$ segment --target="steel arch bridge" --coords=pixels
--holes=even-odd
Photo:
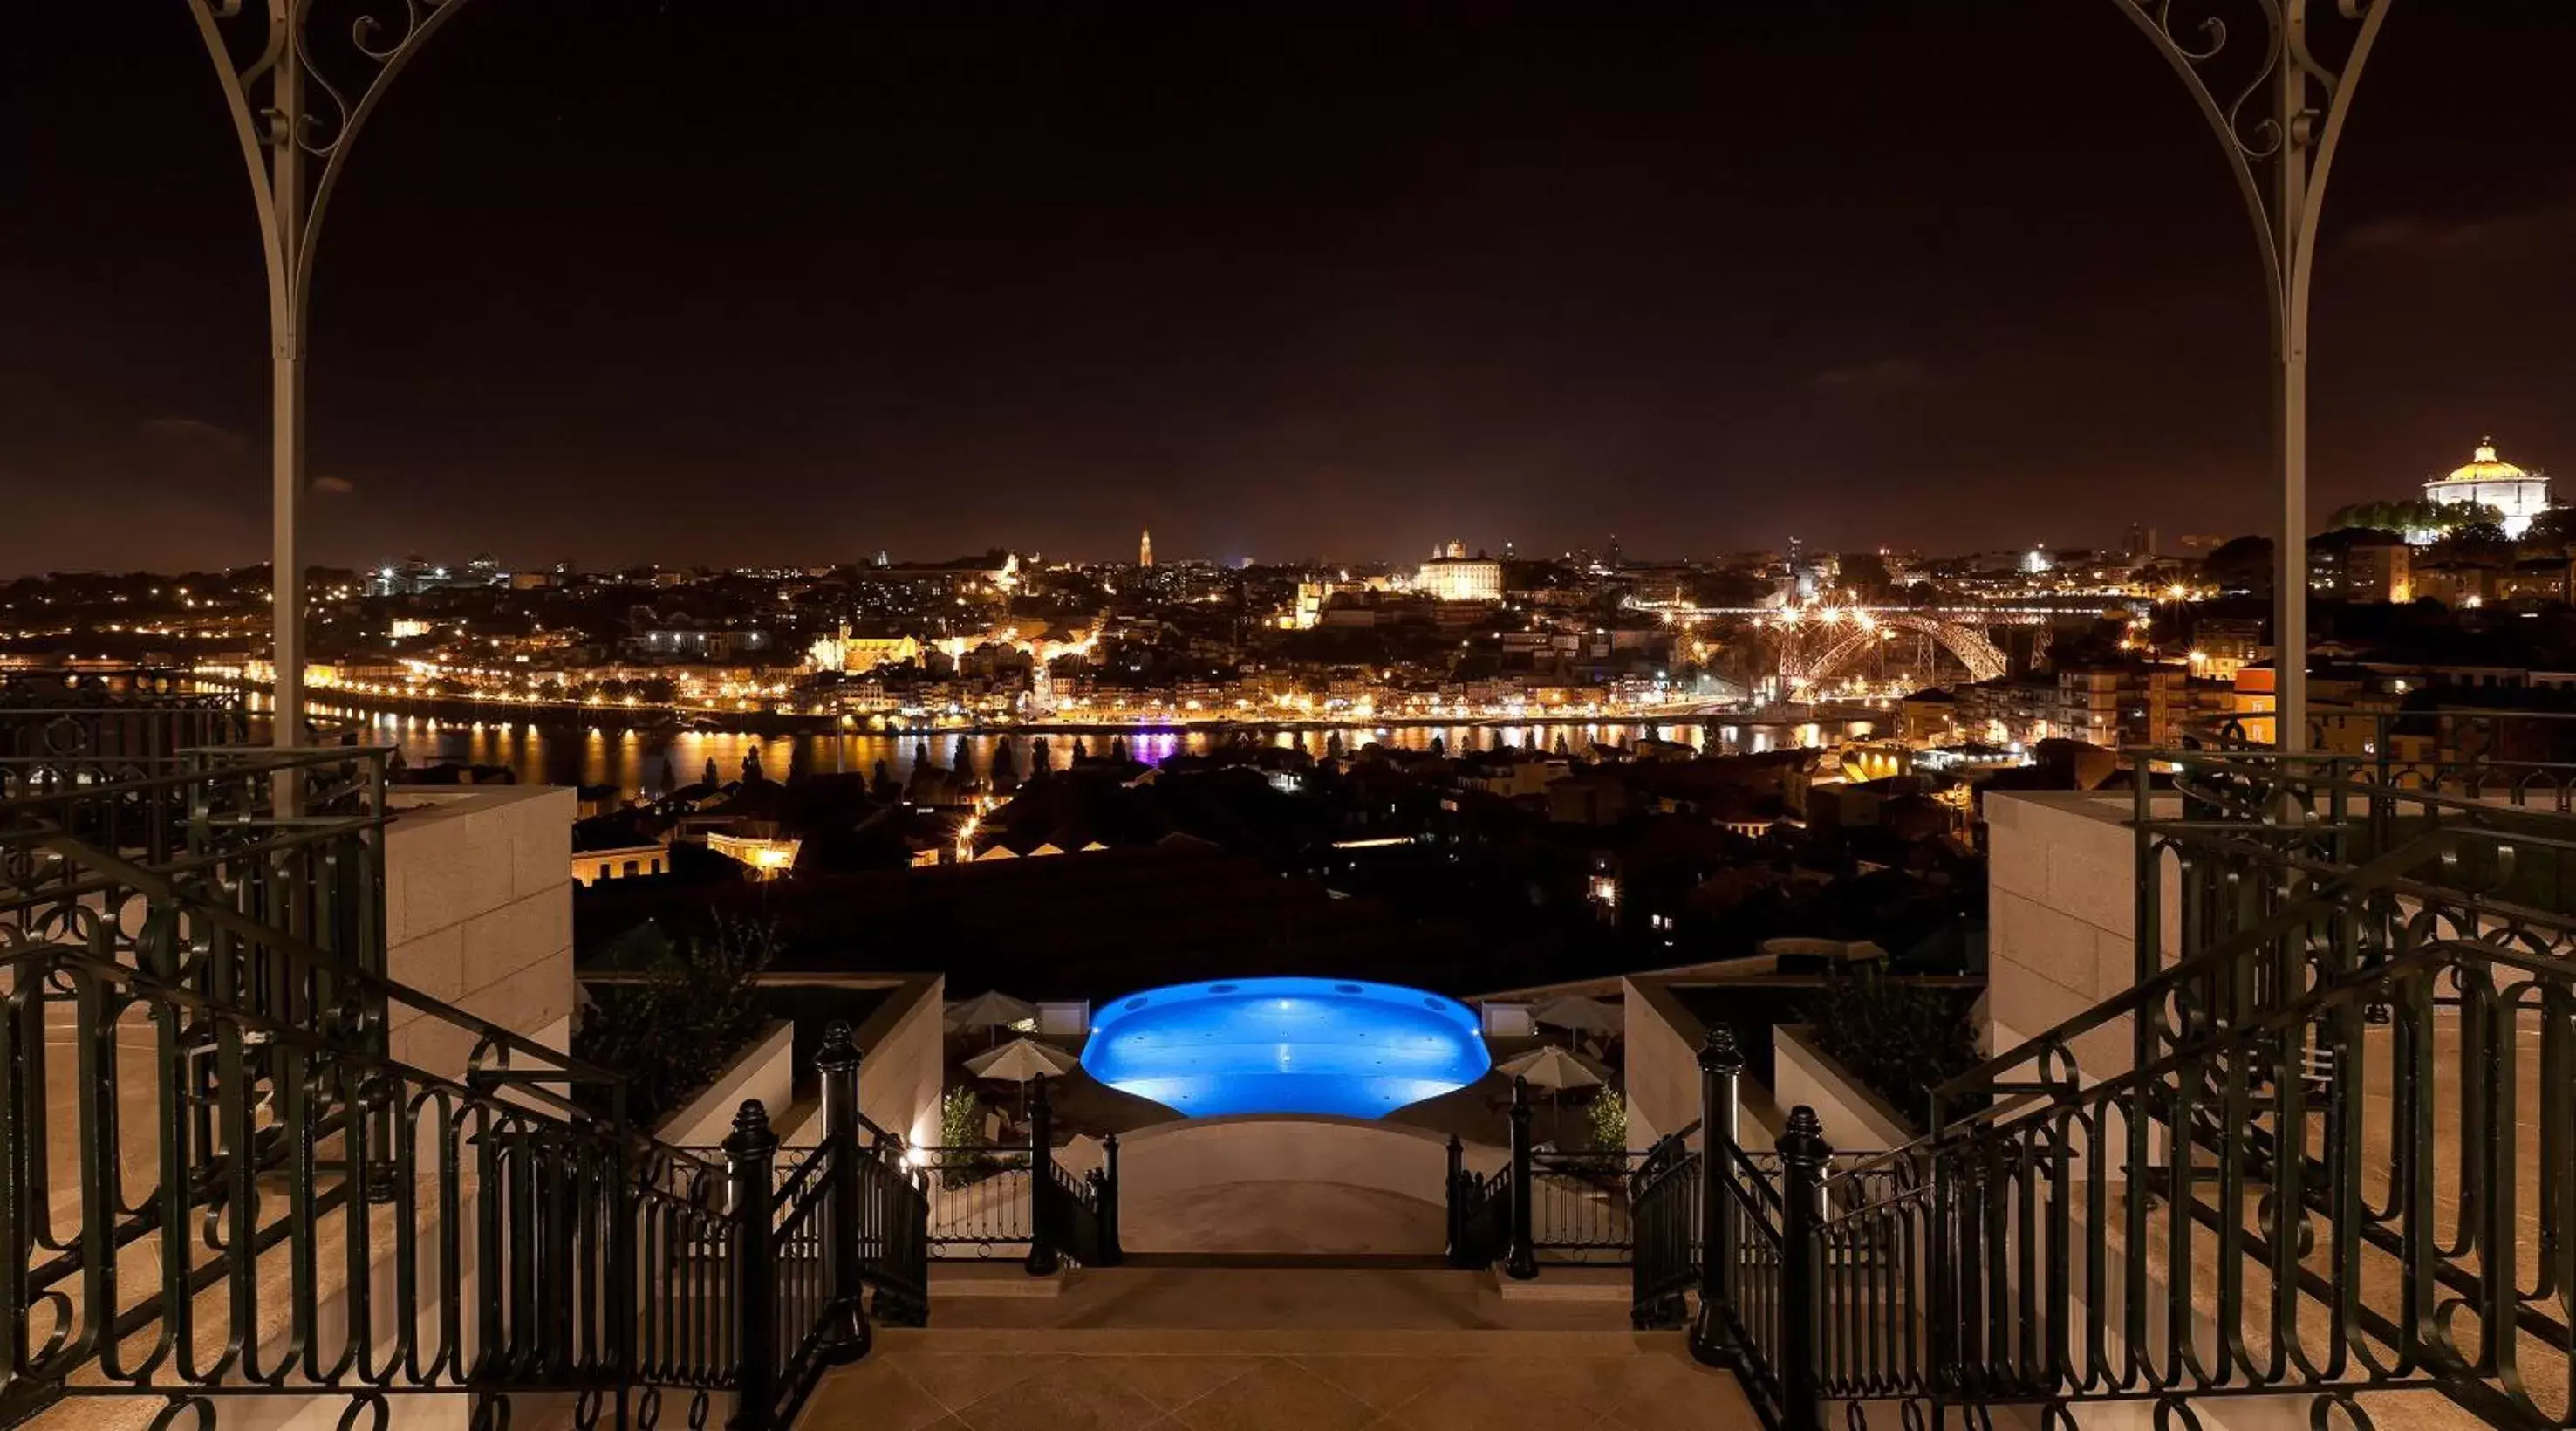
[[[1780,676],[1791,686],[1819,685],[1900,630],[1929,638],[1959,660],[1973,681],[1996,680],[2009,672],[2009,659],[1979,625],[1948,617],[1910,611],[1861,611],[1847,619],[1814,618],[1780,623]]]

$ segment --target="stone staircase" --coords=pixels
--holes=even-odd
[[[1563,1431],[1746,1431],[1760,1424],[1728,1373],[1693,1362],[1680,1334],[1630,1332],[1624,1303],[1506,1299],[1490,1274],[1443,1269],[1298,1265],[1285,1257],[1267,1266],[1147,1266],[1071,1272],[1046,1296],[934,1283],[932,1327],[881,1330],[867,1360],[830,1371],[805,1407],[800,1426],[855,1431],[1142,1431],[1463,1431],[1526,1427]]]

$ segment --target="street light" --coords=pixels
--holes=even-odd
[[[321,219],[358,133],[392,81],[426,40],[463,6],[464,0],[410,0],[364,7],[361,0],[186,0],[213,63],[251,181],[267,269],[272,347],[272,579],[274,680],[273,741],[281,749],[299,744],[303,719],[304,625],[300,517],[306,482],[304,360],[312,260]],[[322,44],[319,64],[314,40],[346,24],[347,41]],[[338,19],[316,20],[326,10]]]
[[[2317,223],[2331,166],[2358,82],[2392,0],[2115,0],[2178,74],[2216,136],[2238,183],[2264,261],[2274,338],[2276,455],[2281,477],[2281,533],[2275,547],[2276,742],[2284,753],[2306,746],[2307,581],[2305,560],[2309,306]],[[2318,46],[2322,30],[2333,30],[2340,45]]]

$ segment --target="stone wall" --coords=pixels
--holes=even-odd
[[[1784,1025],[1773,1029],[1774,1073],[1773,1100],[1784,1109],[1805,1105],[1817,1112],[1826,1141],[1839,1153],[1866,1153],[1902,1147],[1919,1135],[1906,1118],[1872,1090],[1862,1084],[1816,1044],[1806,1025]]]
[[[2087,792],[1997,792],[1985,801],[1989,828],[1990,932],[1985,1035],[1989,1051],[2007,1051],[2133,986],[2137,974],[2134,935],[2139,884],[2131,797]],[[2080,1037],[2072,1048],[2085,1075],[2093,1080],[2127,1069],[2132,1057],[2132,1034],[2124,1018]],[[2168,959],[2175,948],[2173,895],[2168,888],[2161,925]]]
[[[1173,1121],[1137,1130],[1120,1138],[1120,1194],[1129,1203],[1211,1187],[1250,1182],[1319,1182],[1374,1189],[1446,1206],[1446,1138],[1429,1130],[1377,1120],[1294,1115],[1247,1115]],[[1464,1150],[1464,1166],[1488,1175],[1508,1161],[1504,1148],[1470,1144]]]
[[[730,1131],[739,1105],[747,1099],[758,1099],[775,1124],[788,1116],[797,1071],[793,1064],[794,1024],[775,1020],[739,1052],[708,1087],[666,1116],[653,1132],[658,1140],[678,1147],[711,1148],[721,1144]],[[819,1138],[819,1120],[808,1118],[804,1141],[810,1144]]]
[[[451,791],[396,787],[397,814],[386,830],[385,912],[388,974],[393,979],[550,1047],[568,1050],[573,1004],[570,834],[576,811],[575,791],[564,787],[490,786]],[[433,1073],[462,1072],[475,1039],[463,1028],[397,1006],[390,1015],[393,1056]]]
[[[853,1036],[863,1053],[860,1081],[860,1111],[880,1127],[903,1137],[909,1146],[927,1146],[940,1144],[940,1107],[944,1076],[943,1018],[945,1002],[944,975],[922,975],[903,980]]]
[[[1643,1148],[1701,1117],[1702,1089],[1697,1054],[1706,1032],[1695,1017],[1658,982],[1650,980],[1621,981],[1623,1071],[1630,1147]]]

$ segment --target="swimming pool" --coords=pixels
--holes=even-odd
[[[1454,1000],[1399,986],[1318,978],[1254,978],[1165,987],[1114,1000],[1098,1010],[1081,1062],[1094,1079],[1192,1116],[1256,1113],[1306,1113],[1371,1117],[1471,1084],[1491,1067],[1476,1013]]]

